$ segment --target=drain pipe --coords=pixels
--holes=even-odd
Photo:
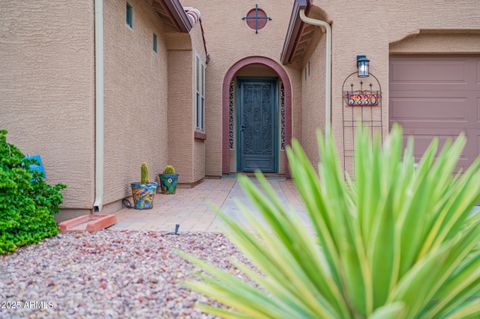
[[[325,61],[326,68],[325,73],[325,115],[326,121],[325,126],[325,130],[328,134],[331,129],[331,77],[332,73],[331,60],[331,51],[332,53],[331,40],[332,37],[331,32],[331,28],[330,24],[324,21],[307,17],[304,9],[301,9],[299,13],[300,14],[300,18],[304,23],[320,27],[325,30],[326,38],[326,47],[325,51],[326,56]]]
[[[95,199],[93,205],[93,212],[101,212],[103,205],[104,173],[103,169],[104,159],[104,37],[103,30],[104,26],[103,15],[103,0],[95,0]]]

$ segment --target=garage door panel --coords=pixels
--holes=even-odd
[[[411,125],[413,123],[398,123],[402,125],[404,132],[404,143],[406,144],[409,137],[414,137],[414,154],[417,161],[419,161],[434,138],[438,138],[439,142],[439,150],[443,147],[444,143],[449,139],[453,142],[457,139],[458,135],[462,132],[467,136],[467,142],[459,162],[459,167],[466,167],[471,164],[480,153],[480,129],[467,129],[461,126],[457,128],[447,128],[440,126],[435,126],[430,123],[424,124],[420,127],[417,124]]]
[[[391,107],[391,119],[399,121],[433,121],[431,122],[448,121],[467,122],[468,120],[469,111],[471,108],[466,98],[413,97],[393,97],[390,99]]]
[[[407,143],[408,137],[412,136],[414,139],[414,155],[417,162],[421,159],[424,153],[434,138],[438,138],[439,144],[439,150],[441,150],[448,139],[454,141],[458,136],[458,134],[452,134],[447,132],[437,133],[428,132],[422,133],[418,133],[412,134],[405,130],[405,137],[404,142]],[[469,165],[473,159],[467,155],[474,152],[477,148],[474,142],[468,142],[465,146],[464,151],[461,156],[459,160],[459,166],[464,167]]]
[[[476,80],[477,88],[480,88],[480,61],[477,61],[476,66],[476,77],[475,75]]]
[[[476,150],[474,150],[475,154],[480,155],[480,130],[479,130],[476,135]],[[476,158],[472,159],[475,160],[475,159]]]
[[[413,136],[415,140],[414,154],[419,160],[434,137],[438,137],[442,146],[448,138],[454,140],[463,130],[467,138],[467,143],[459,163],[458,168],[469,166],[480,153],[480,57],[468,56],[404,56],[390,58],[390,93],[389,108],[390,124],[397,122],[402,125],[406,136]]]
[[[477,98],[477,104],[476,113],[476,117],[473,118],[476,118],[477,123],[480,123],[480,98]]]
[[[434,60],[415,60],[408,59],[404,60],[400,60],[393,64],[392,73],[392,83],[403,82],[426,84],[430,83],[439,84],[439,83],[448,84],[467,83],[466,75],[465,74],[466,62],[462,61],[453,61],[448,59]]]
[[[453,58],[437,57],[432,58],[418,57],[413,58],[409,57],[401,57],[392,61],[390,65],[390,85],[392,90],[414,90],[412,91],[436,90],[440,89],[445,90],[470,90],[474,84],[474,79],[478,73],[475,69],[474,60]]]

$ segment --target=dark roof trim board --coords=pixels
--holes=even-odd
[[[179,32],[184,33],[190,33],[193,27],[194,21],[192,22],[187,13],[185,8],[182,5],[179,0],[150,0],[150,3],[157,12],[160,15],[167,18],[169,20],[169,24],[176,28]],[[198,22],[200,25],[202,36],[203,44],[206,56],[206,63],[208,64],[210,57],[208,53],[207,48],[205,37],[205,33],[203,27],[200,15],[200,12],[198,12]]]
[[[186,14],[184,9],[179,0],[161,0],[164,4],[167,10],[169,11],[170,15],[178,30],[183,33],[189,33],[192,28],[192,25]]]
[[[281,61],[283,65],[288,64],[292,62],[292,59],[295,48],[302,31],[304,23],[300,18],[299,14],[300,10],[304,9],[306,11],[307,15],[311,5],[311,0],[295,0],[291,15],[290,20],[281,55]]]

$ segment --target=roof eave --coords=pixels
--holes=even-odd
[[[303,22],[300,18],[299,12],[303,9],[308,13],[308,11],[311,5],[311,0],[295,0],[291,15],[290,20],[281,55],[281,61],[283,65],[291,63],[294,51],[303,28]]]
[[[179,0],[163,0],[164,3],[172,18],[176,25],[179,32],[185,33],[189,33],[192,28],[192,25],[186,14],[184,9]]]

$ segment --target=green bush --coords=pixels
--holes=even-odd
[[[225,318],[270,318],[441,319],[480,318],[480,246],[480,213],[473,213],[472,209],[480,199],[480,157],[464,172],[454,173],[465,142],[464,136],[460,136],[453,144],[448,141],[440,152],[437,138],[430,146],[419,163],[415,163],[413,141],[409,140],[406,149],[402,144],[403,138],[400,127],[394,127],[391,134],[382,146],[378,138],[371,141],[368,131],[361,130],[356,137],[355,176],[345,179],[336,154],[336,148],[332,138],[319,138],[321,164],[315,170],[297,141],[288,150],[289,163],[294,181],[309,216],[309,224],[280,201],[272,187],[261,174],[257,174],[261,187],[261,191],[246,177],[241,178],[241,184],[259,212],[255,214],[239,202],[240,207],[251,228],[246,228],[226,216],[226,234],[252,262],[254,268],[237,260],[233,261],[243,275],[233,274],[187,256],[211,276],[200,275],[201,281],[191,281],[188,286],[228,306],[226,310],[202,304],[203,310]]]
[[[53,186],[46,183],[39,172],[33,172],[28,169],[29,164],[33,164],[34,160],[24,160],[25,155],[16,147],[6,141],[7,130],[0,130],[0,254],[11,252],[20,246],[37,243],[43,239],[58,234],[58,227],[53,215],[57,213],[63,198],[60,191],[67,186],[60,184]]]

